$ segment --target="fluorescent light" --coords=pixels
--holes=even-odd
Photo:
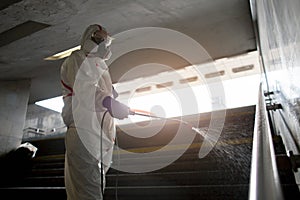
[[[69,54],[70,56],[72,52],[76,50],[79,50],[81,46],[80,45],[75,47],[74,47],[64,51],[57,53],[54,55],[50,56],[46,58],[43,59],[45,60],[58,60],[69,56]]]

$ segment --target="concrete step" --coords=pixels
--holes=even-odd
[[[6,197],[7,199],[14,200],[21,200],[19,199],[30,200],[65,200],[67,199],[66,194],[65,187],[10,187],[6,188],[0,188],[0,191],[1,197]]]
[[[106,180],[108,187],[117,184],[120,186],[129,186],[133,187],[140,186],[185,186],[192,185],[190,186],[205,185],[221,185],[226,184],[230,185],[237,184],[248,184],[250,180],[244,179],[238,179],[235,177],[239,176],[239,171],[226,171],[221,170],[217,171],[193,171],[195,172],[188,171],[172,172],[158,173],[154,173],[128,174],[108,174]]]
[[[39,177],[27,177],[14,185],[16,187],[63,187],[65,186],[64,181],[64,176],[43,176]]]
[[[131,200],[135,199],[152,200],[170,200],[168,199],[177,200],[194,200],[198,199],[205,200],[248,200],[248,184],[240,184],[238,185],[218,185],[208,186],[204,185],[196,186],[155,186],[147,187],[144,186],[128,187],[106,188],[104,196],[106,200],[113,200],[117,199],[122,200]]]
[[[60,176],[64,176],[64,168],[51,168],[47,169],[43,168],[41,169],[32,169],[31,174],[28,176],[33,177],[43,177]]]
[[[186,200],[192,199],[223,200],[248,199],[249,181],[251,159],[254,107],[248,108],[241,108],[234,111],[228,111],[225,124],[224,129],[218,143],[214,148],[205,158],[199,159],[198,154],[203,139],[199,136],[195,136],[193,144],[189,148],[180,158],[160,169],[146,173],[131,173],[121,172],[112,168],[108,172],[106,180],[105,200],[133,200],[144,199],[167,200],[171,199]],[[9,195],[10,199],[43,199],[66,199],[64,184],[64,155],[65,151],[64,138],[55,138],[51,140],[39,141],[28,141],[39,148],[36,156],[32,161],[31,173],[15,185],[10,185],[10,187],[0,189],[1,193]],[[161,147],[170,141],[176,132],[177,125],[168,123],[159,134],[150,138],[139,140],[128,137],[124,134],[118,139],[122,148],[143,153],[155,150]],[[135,167],[141,168],[157,166],[158,162],[167,160],[169,156],[175,156],[181,143],[168,149],[168,154],[162,154],[137,162],[136,158],[131,158],[124,154],[114,154],[114,163],[119,163],[130,168]],[[209,120],[206,120],[204,124],[208,124]]]

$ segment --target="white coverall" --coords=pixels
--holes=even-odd
[[[112,84],[108,68],[105,62],[110,52],[103,41],[99,46],[91,40],[91,35],[101,27],[98,25],[90,25],[86,30],[83,35],[81,43],[81,49],[72,53],[64,62],[61,67],[61,74],[62,90],[64,105],[62,112],[63,119],[68,128],[65,138],[66,151],[65,156],[65,183],[68,200],[95,200],[103,199],[101,189],[101,159],[103,164],[103,189],[105,185],[105,175],[111,164],[115,135],[115,127],[113,118],[109,114],[105,114],[101,138],[101,122],[103,115],[106,110],[102,105],[102,101],[105,96],[112,96]]]

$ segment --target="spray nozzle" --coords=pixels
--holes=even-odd
[[[199,134],[203,137],[205,137],[207,133],[207,130],[202,129],[198,128],[192,127],[192,130]]]

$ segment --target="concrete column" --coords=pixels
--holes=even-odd
[[[12,150],[21,144],[22,139],[23,135],[23,131],[26,115],[28,102],[29,98],[30,84],[30,80],[23,80],[19,81],[0,81],[0,155],[8,152]]]

